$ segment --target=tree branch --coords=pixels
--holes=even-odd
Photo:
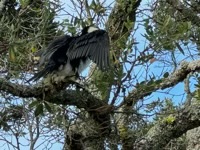
[[[197,61],[187,62],[183,62],[180,64],[180,68],[178,69],[172,74],[166,78],[165,78],[158,80],[161,83],[150,87],[149,85],[147,89],[145,89],[137,88],[132,91],[125,99],[126,104],[130,106],[131,105],[132,105],[141,99],[147,96],[148,96],[157,90],[161,89],[162,90],[167,88],[172,87],[180,82],[182,82],[187,76],[187,75],[196,71],[200,70],[200,60],[195,60]]]
[[[140,4],[142,0],[135,0],[137,1],[129,0],[123,0],[123,2],[120,0],[118,0],[115,5],[109,17],[107,24],[108,30],[110,34],[111,41],[113,42],[118,41],[119,37],[124,36],[122,35],[127,34],[126,37],[127,39],[129,34],[130,35],[131,30],[134,28],[134,24],[131,25],[133,26],[126,26],[126,23],[130,21],[134,23],[135,21],[136,15],[136,11]],[[126,42],[126,40],[123,41]]]
[[[125,49],[125,46],[128,38],[130,34],[134,27],[134,25],[136,18],[136,11],[138,7],[139,7],[142,0],[118,0],[115,5],[109,17],[108,21],[106,25],[109,32],[109,36],[111,40],[111,44],[113,52],[112,53],[117,61],[121,53],[120,49],[121,50]],[[115,44],[120,41],[120,47]]]
[[[146,135],[141,139],[140,140],[135,142],[134,145],[134,149],[137,150],[151,150],[160,149],[166,146],[167,143],[171,140],[179,137],[183,134],[187,132],[188,130],[193,129],[200,126],[200,117],[199,119],[200,113],[200,105],[196,103],[193,103],[193,104],[182,109],[178,111],[177,110],[177,115],[169,117],[171,118],[175,121],[169,122],[166,120],[168,119],[160,121],[150,129]]]
[[[0,91],[6,92],[13,95],[13,96],[17,96],[23,98],[31,98],[33,97],[39,99],[48,101],[54,103],[66,105],[73,105],[78,107],[79,108],[83,108],[89,111],[93,111],[98,108],[103,106],[106,105],[103,101],[95,97],[85,90],[80,91],[78,90],[64,90],[57,92],[52,92],[48,90],[47,89],[47,93],[42,86],[35,86],[31,87],[26,85],[21,85],[13,83],[10,82],[2,78],[0,78]]]

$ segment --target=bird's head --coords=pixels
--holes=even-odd
[[[93,25],[89,26],[87,26],[82,29],[82,35],[84,35],[88,33],[90,33],[94,31],[99,30],[99,28],[97,26]]]

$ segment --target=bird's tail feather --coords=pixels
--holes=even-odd
[[[44,68],[44,69],[35,74],[32,78],[30,78],[27,82],[33,81],[37,81],[38,80],[42,77],[45,77],[49,72],[47,68]]]

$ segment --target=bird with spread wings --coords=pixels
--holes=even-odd
[[[88,26],[83,29],[81,35],[76,36],[72,36],[66,35],[59,37],[52,41],[48,46],[45,51],[40,54],[39,66],[44,66],[44,68],[42,69],[31,78],[27,81],[36,81],[43,77],[45,78],[48,75],[55,76],[53,77],[58,78],[54,80],[62,80],[68,77],[74,76],[77,78],[80,74],[90,63],[92,61],[96,64],[98,68],[102,71],[108,69],[109,65],[109,38],[108,33],[104,30],[99,29],[98,27],[92,26]]]

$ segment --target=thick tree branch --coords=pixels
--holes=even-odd
[[[200,126],[200,117],[199,119],[200,113],[200,105],[196,103],[193,103],[193,104],[182,109],[178,111],[177,110],[177,115],[171,116],[170,117],[171,119],[172,117],[174,121],[171,122],[166,119],[162,120],[152,127],[144,137],[138,141],[137,140],[134,144],[134,149],[137,150],[153,150],[160,149],[166,146],[166,144],[172,140],[172,139],[180,137],[180,136],[188,131],[188,130],[193,129]]]
[[[3,78],[0,78],[0,91],[6,92],[13,95],[14,96],[16,96],[24,98],[29,98],[33,97],[38,98],[42,98],[42,94],[43,88],[41,87],[32,87],[24,85],[20,85],[18,84],[12,83]]]
[[[130,34],[134,27],[134,24],[136,20],[136,12],[138,7],[139,7],[142,0],[118,0],[115,5],[109,17],[107,24],[107,30],[108,30],[111,41],[112,51],[111,51],[117,61],[121,53],[121,50],[125,49],[127,47],[125,47],[127,40],[130,35]],[[116,46],[120,44],[116,44],[117,42],[121,43],[120,46]]]
[[[135,89],[125,98],[125,103],[126,101],[127,105],[133,105],[133,103],[135,103],[146,96],[148,96],[157,90],[161,89],[162,90],[167,88],[172,87],[180,82],[182,82],[187,76],[190,73],[200,70],[200,60],[195,60],[197,61],[187,62],[183,62],[180,64],[180,68],[178,69],[173,73],[169,76],[169,77],[158,80],[160,84],[150,86],[149,85],[147,89],[143,89],[139,88]]]
[[[52,92],[50,91],[46,92],[42,86],[33,86],[33,87],[25,85],[21,85],[13,83],[10,82],[2,78],[0,78],[0,91],[6,92],[13,95],[13,96],[17,96],[23,98],[30,98],[34,97],[35,98],[45,100],[54,103],[66,105],[73,105],[78,107],[79,108],[85,108],[86,110],[95,109],[105,105],[106,104],[92,95],[88,92],[84,90],[83,91],[75,90],[64,90],[57,92],[50,93]]]
[[[109,17],[109,19],[107,23],[108,30],[110,34],[111,41],[114,42],[118,41],[121,36],[124,36],[124,33],[127,39],[130,34],[131,30],[134,28],[134,24],[131,25],[133,26],[127,26],[126,23],[130,22],[134,23],[135,21],[136,15],[136,11],[140,4],[142,0],[122,0],[124,1],[118,0],[115,5]],[[123,41],[126,42],[126,40]]]

